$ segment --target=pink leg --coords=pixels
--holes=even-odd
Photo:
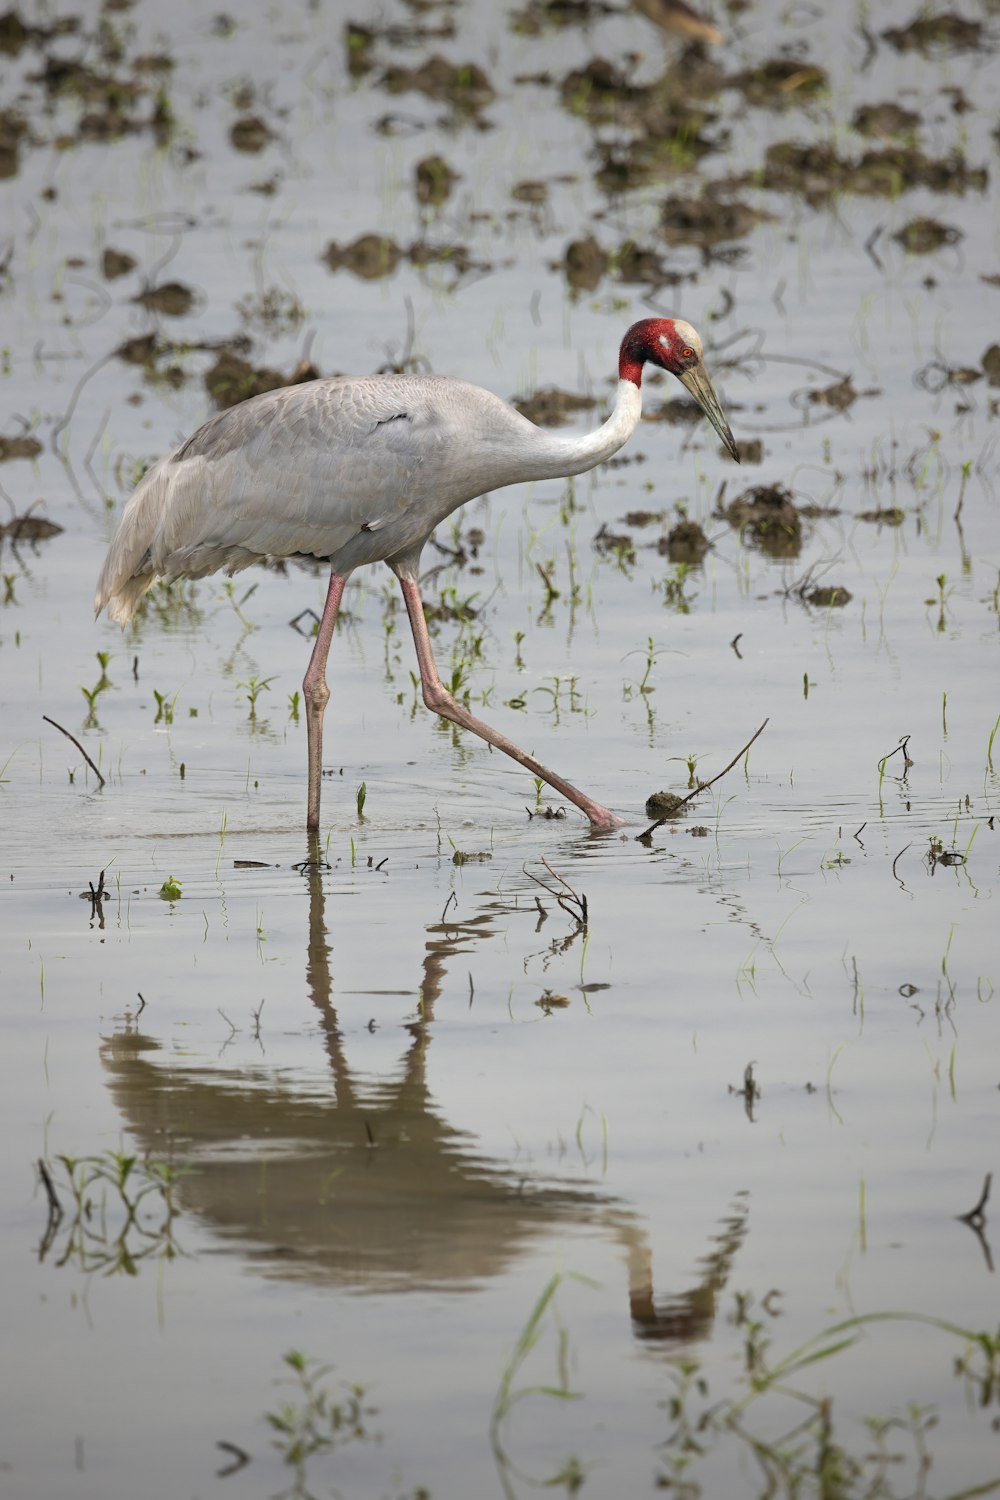
[[[548,769],[510,740],[475,717],[454,699],[442,683],[434,659],[428,635],[418,583],[412,578],[398,575],[409,618],[419,665],[424,701],[427,707],[453,723],[472,732],[513,759],[545,781],[586,815],[595,830],[609,831],[622,825],[624,820],[588,797],[563,778]]]
[[[308,750],[308,791],[307,830],[316,831],[319,827],[322,763],[322,735],[323,717],[330,693],[326,680],[326,665],[334,628],[347,577],[332,571],[326,601],[315,644],[303,682],[303,693],[306,706]]]

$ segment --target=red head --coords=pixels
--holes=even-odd
[[[638,321],[630,327],[621,344],[619,358],[619,378],[631,380],[636,386],[641,386],[641,373],[644,362],[649,361],[677,376],[699,364],[702,358],[702,344],[699,336],[692,326],[682,320],[651,318]]]
[[[652,318],[636,322],[627,332],[620,346],[619,363],[619,378],[633,383],[638,389],[641,385],[642,367],[648,361],[676,376],[695,399],[718,433],[730,454],[739,462],[739,451],[703,363],[701,339],[695,329],[683,320]]]

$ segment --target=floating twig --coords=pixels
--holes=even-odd
[[[673,817],[689,802],[713,785],[730,771],[748,752],[752,745],[764,730],[769,721],[769,716],[762,723],[748,741],[725,767],[708,781],[699,781],[698,785],[686,796],[681,798],[671,817]],[[657,820],[636,837],[638,841],[648,841],[652,834],[669,819],[665,817]]]
[[[90,756],[73,734],[67,730],[48,715],[42,714],[43,719],[58,730],[74,744],[97,777],[101,787],[106,784],[106,780]]]
[[[577,893],[569,883],[550,866],[546,858],[542,856],[541,861],[550,875],[569,893],[565,897],[558,889],[554,889],[523,866],[524,872],[556,900],[557,904],[583,928],[587,928],[588,918],[588,901],[585,895]],[[536,904],[544,916],[543,909],[536,896]]]
[[[972,1210],[956,1217],[961,1221],[969,1224],[974,1227],[982,1227],[985,1222],[984,1209],[990,1195],[992,1180],[992,1172],[987,1172],[980,1198]]]

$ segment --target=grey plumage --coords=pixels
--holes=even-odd
[[[385,376],[322,380],[266,392],[210,419],[187,441],[146,473],[128,502],[99,579],[95,608],[126,624],[154,579],[198,578],[222,568],[232,573],[262,559],[301,555],[327,560],[340,573],[370,562],[406,556],[457,506],[489,489],[534,476],[546,452],[532,453],[533,439],[541,436],[543,450],[553,445],[541,431],[493,394],[445,376]]]

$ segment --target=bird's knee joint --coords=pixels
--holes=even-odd
[[[303,695],[307,705],[310,709],[323,711],[330,698],[330,690],[325,680],[321,679],[315,682],[310,682],[307,678],[303,683]]]
[[[425,684],[423,688],[423,700],[426,707],[437,714],[447,716],[447,712],[453,701],[451,696],[441,684]]]

